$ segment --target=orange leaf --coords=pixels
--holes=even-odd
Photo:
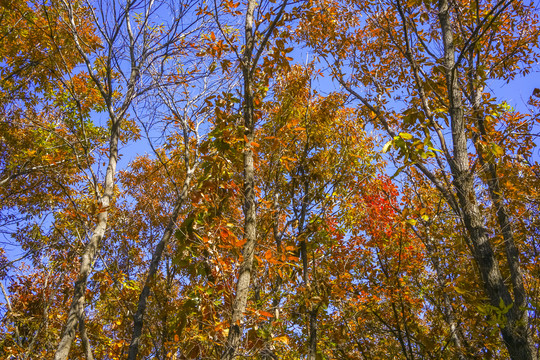
[[[273,316],[274,315],[270,313],[265,311],[259,311],[259,314],[268,318],[272,318]]]

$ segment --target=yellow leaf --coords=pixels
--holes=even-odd
[[[414,219],[410,219],[406,220],[407,223],[413,226],[415,226],[417,223],[418,222]]]
[[[409,140],[413,138],[414,137],[410,134],[402,132],[400,132],[399,135],[402,139]]]
[[[393,140],[391,140],[387,142],[383,147],[382,152],[385,153],[388,151],[393,142]]]
[[[493,154],[497,157],[504,155],[504,149],[498,145],[494,143],[492,143],[491,146],[491,150]]]
[[[274,338],[273,337],[272,341],[276,341],[281,342],[288,345],[289,341],[287,336],[282,336]]]

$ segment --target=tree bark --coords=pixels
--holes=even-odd
[[[451,169],[454,178],[453,182],[456,190],[460,207],[462,211],[462,219],[470,238],[473,249],[473,254],[479,269],[485,291],[492,306],[498,308],[502,305],[512,307],[505,315],[505,323],[499,325],[501,334],[511,359],[516,360],[533,360],[535,351],[528,331],[528,324],[524,322],[523,313],[526,313],[512,297],[503,277],[486,229],[484,225],[484,220],[479,207],[469,162],[461,89],[459,85],[456,66],[453,27],[448,0],[439,0],[438,7],[438,13],[444,49],[444,62],[449,100],[454,160]],[[516,262],[520,260],[516,258],[511,259]],[[522,282],[522,277],[518,280]]]
[[[232,360],[235,356],[239,346],[242,332],[242,320],[245,312],[253,267],[253,257],[257,239],[256,226],[255,177],[253,149],[254,133],[254,108],[253,93],[252,52],[254,47],[253,16],[256,5],[256,0],[248,0],[245,22],[245,45],[242,60],[242,67],[244,86],[243,112],[244,124],[244,133],[246,140],[244,151],[244,202],[243,207],[245,220],[244,227],[244,235],[246,242],[243,248],[242,257],[233,305],[233,310],[225,350],[221,358],[227,360]]]
[[[85,354],[86,360],[94,360],[93,354],[92,351],[86,329],[85,319],[83,317],[79,322],[79,330],[82,342],[83,348]]]
[[[118,143],[119,139],[120,123],[117,118],[113,118],[112,123],[109,147],[110,151],[109,160],[103,187],[105,191],[99,200],[99,212],[97,216],[97,224],[91,237],[82,254],[79,275],[74,287],[74,293],[68,315],[67,322],[55,355],[55,360],[67,360],[79,321],[83,318],[85,298],[88,277],[93,267],[96,254],[103,238],[107,227],[108,212],[114,193],[114,173],[115,175],[118,156]]]
[[[526,309],[527,305],[527,296],[523,281],[523,274],[521,269],[518,249],[515,242],[514,235],[509,215],[503,202],[502,191],[499,184],[497,172],[497,167],[493,160],[485,157],[483,152],[478,144],[476,145],[479,161],[483,168],[487,169],[486,174],[487,178],[486,182],[489,190],[490,198],[494,207],[499,227],[503,236],[504,241],[507,265],[509,269],[511,278],[513,298],[514,302],[510,311],[512,311],[519,324],[529,324],[529,317]],[[535,348],[531,336],[525,333],[527,343],[527,347],[531,349],[534,359]],[[479,123],[480,136],[485,138],[486,132],[482,119]],[[527,326],[522,329],[516,329],[519,335],[523,331],[527,331]]]
[[[255,68],[262,53],[284,11],[288,0],[284,0],[270,25],[264,32],[264,37],[260,43],[257,51],[255,51],[255,36],[253,27],[255,10],[257,6],[256,0],[248,0],[247,5],[244,26],[245,42],[243,52],[240,60],[244,84],[243,99],[243,112],[245,143],[244,152],[244,202],[243,206],[244,216],[244,235],[246,242],[243,247],[242,256],[237,283],[228,337],[220,359],[233,360],[240,344],[243,314],[245,312],[253,267],[253,260],[257,237],[256,225],[255,175],[253,146],[255,131],[255,123],[253,85]]]

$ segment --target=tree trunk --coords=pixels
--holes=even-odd
[[[244,202],[243,206],[244,214],[244,236],[246,241],[243,248],[242,257],[233,305],[231,321],[227,340],[225,346],[225,350],[221,358],[227,360],[232,360],[235,356],[239,346],[242,333],[242,321],[246,307],[253,268],[253,257],[257,239],[256,228],[256,216],[254,162],[253,146],[254,138],[254,108],[253,93],[252,52],[254,47],[253,24],[253,15],[257,2],[253,0],[248,0],[245,22],[245,45],[242,60],[242,66],[244,85],[244,102],[243,106],[244,132],[246,140],[244,151]]]
[[[451,167],[459,203],[462,213],[462,219],[470,238],[472,244],[474,256],[479,269],[485,291],[492,306],[498,308],[502,305],[512,307],[505,315],[505,323],[499,325],[501,334],[511,359],[516,360],[532,360],[534,356],[534,348],[528,332],[528,325],[523,318],[524,309],[520,309],[518,304],[514,302],[500,270],[498,262],[484,225],[484,219],[479,208],[468,156],[464,114],[461,91],[458,80],[455,58],[455,50],[450,9],[448,0],[439,0],[439,19],[441,27],[444,50],[444,62],[449,99],[453,148],[454,152]]]
[[[487,183],[491,200],[495,209],[497,219],[504,241],[507,264],[510,272],[514,302],[512,307],[509,312],[513,312],[513,316],[521,326],[515,329],[517,337],[524,336],[523,341],[527,341],[525,348],[531,349],[531,355],[534,359],[535,349],[531,336],[527,332],[527,327],[522,325],[530,323],[527,310],[526,293],[523,281],[523,275],[520,264],[519,256],[519,252],[516,246],[510,218],[504,205],[502,197],[502,191],[499,185],[496,164],[489,159],[486,160],[479,146],[477,146],[477,151],[480,163],[484,169],[487,169]],[[482,137],[486,135],[484,127],[481,120],[480,127]]]
[[[83,348],[85,354],[86,360],[94,360],[93,354],[92,351],[89,340],[87,335],[85,322],[85,318],[81,318],[79,322],[79,332],[81,337]]]
[[[139,349],[144,322],[144,316],[147,305],[147,299],[150,293],[150,288],[154,280],[155,275],[158,270],[162,255],[166,245],[174,233],[175,225],[181,209],[189,193],[190,184],[193,173],[193,169],[188,169],[181,192],[172,213],[167,226],[160,241],[157,245],[152,257],[148,274],[146,278],[144,286],[140,294],[136,314],[133,315],[134,323],[131,341],[128,354],[128,360],[135,360]]]
[[[99,248],[107,227],[108,210],[114,194],[114,178],[118,156],[118,146],[120,126],[118,118],[113,118],[112,122],[109,148],[110,150],[109,161],[103,186],[104,192],[99,201],[99,212],[97,216],[97,224],[91,237],[82,254],[79,275],[74,287],[74,293],[68,315],[67,322],[55,355],[55,360],[67,360],[70,348],[74,338],[77,326],[83,317],[84,311],[85,295],[88,277],[93,267],[96,255]]]

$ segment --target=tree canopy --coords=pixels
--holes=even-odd
[[[0,0],[0,239],[0,357],[7,359],[163,359],[497,359],[532,360],[540,357],[540,167],[539,163],[540,89],[533,87],[540,57],[539,3],[519,0],[388,0],[224,1],[175,0]]]

